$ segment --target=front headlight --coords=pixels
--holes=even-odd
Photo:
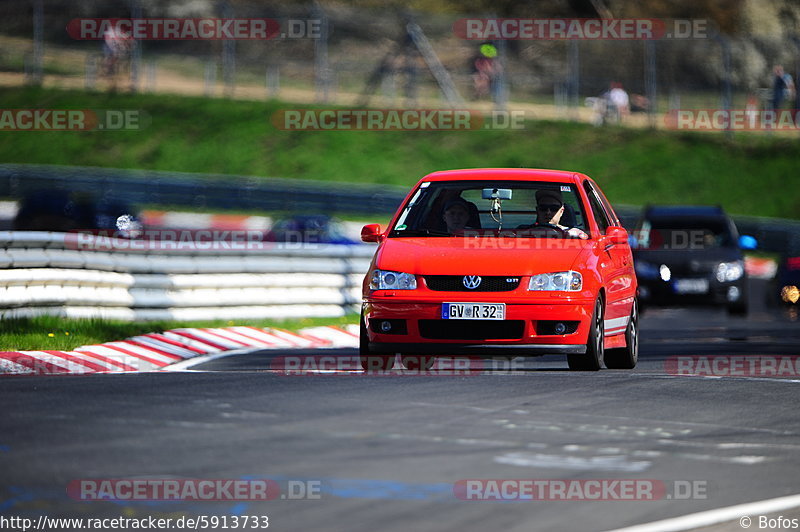
[[[370,284],[370,288],[374,290],[412,290],[417,288],[416,277],[412,274],[392,271],[378,270],[373,270]]]
[[[744,266],[743,261],[736,261],[734,262],[720,263],[716,269],[716,277],[719,282],[730,282],[735,281],[742,277],[744,273]]]
[[[529,282],[528,290],[535,291],[580,291],[582,288],[582,276],[579,272],[573,271],[558,272],[539,274],[532,276]]]

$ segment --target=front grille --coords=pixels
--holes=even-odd
[[[443,340],[473,340],[506,339],[510,340],[521,339],[524,333],[525,322],[521,320],[419,320],[419,326],[420,334],[423,338]]]
[[[427,286],[430,290],[437,291],[489,292],[506,292],[514,290],[519,286],[520,278],[511,276],[482,276],[480,285],[476,288],[470,289],[464,286],[463,281],[464,275],[430,275],[424,277]]]

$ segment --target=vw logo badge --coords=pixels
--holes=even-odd
[[[474,275],[468,275],[463,277],[462,282],[464,286],[468,289],[474,289],[481,285],[482,280],[480,276]]]

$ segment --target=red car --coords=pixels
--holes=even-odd
[[[362,240],[379,244],[363,284],[360,354],[364,370],[390,370],[398,352],[407,369],[431,368],[436,355],[512,358],[566,353],[570,370],[635,367],[638,356],[637,284],[627,233],[597,184],[586,175],[564,171],[524,169],[470,169],[436,172],[425,177],[414,187],[386,229],[374,223],[362,229]]]

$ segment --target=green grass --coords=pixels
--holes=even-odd
[[[119,340],[137,335],[183,327],[220,327],[248,325],[259,327],[276,327],[291,330],[324,325],[344,325],[358,322],[358,316],[353,314],[337,318],[312,318],[283,320],[226,320],[199,322],[144,322],[136,323],[90,319],[69,319],[45,316],[33,318],[0,320],[0,351],[39,350],[71,350],[81,346]]]
[[[151,124],[141,131],[43,132],[0,132],[0,162],[64,164],[283,177],[329,181],[393,184],[409,187],[422,176],[434,170],[470,167],[534,167],[578,170],[595,178],[614,204],[679,203],[720,204],[732,213],[797,218],[800,211],[800,195],[786,189],[797,173],[800,145],[795,138],[740,134],[730,140],[720,133],[689,133],[630,129],[618,127],[598,128],[583,124],[558,122],[527,122],[524,130],[484,130],[463,132],[279,131],[269,121],[277,110],[303,107],[276,101],[237,101],[156,94],[98,93],[30,88],[2,88],[0,94],[4,108],[54,108],[143,109],[153,118]]]

